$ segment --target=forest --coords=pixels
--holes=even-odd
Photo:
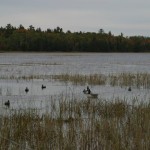
[[[32,25],[31,25],[27,28],[20,24],[18,27],[15,27],[10,24],[8,24],[4,27],[0,27],[0,52],[55,52],[106,52],[104,53],[111,52],[150,52],[150,37],[138,36],[130,36],[124,37],[123,32],[119,35],[114,35],[110,30],[107,34],[103,29],[99,29],[98,33],[94,32],[81,32],[83,31],[76,32],[72,32],[69,30],[65,32],[63,30],[61,27],[57,27],[53,29],[49,28],[43,31],[41,28],[36,28]]]

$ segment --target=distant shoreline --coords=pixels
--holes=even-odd
[[[50,51],[52,52],[44,51],[37,51],[39,52],[35,51],[0,51],[0,53],[40,53],[38,54],[43,53],[75,53],[73,54],[78,53],[84,53],[82,54],[86,53],[90,53],[88,54],[93,53],[109,53],[107,54],[112,53],[150,53],[150,52],[146,51],[142,52],[88,52],[84,51],[86,52],[74,51],[70,51],[72,52],[66,51],[68,52],[64,51]]]

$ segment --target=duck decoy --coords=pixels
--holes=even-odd
[[[91,94],[91,91],[88,85],[87,87],[87,94]]]
[[[84,89],[83,92],[85,95],[87,91]]]
[[[42,90],[46,88],[47,87],[42,84],[41,89],[42,87]]]
[[[86,90],[85,88],[83,91],[83,92],[87,97],[88,98],[98,98],[98,94],[91,92],[90,88],[89,87],[88,85]]]
[[[129,86],[128,91],[131,91],[131,87],[130,88]]]
[[[26,93],[30,92],[29,91],[28,87],[26,87],[25,90]]]
[[[84,88],[83,93],[86,94],[91,94],[91,91],[88,85],[86,91]]]
[[[9,100],[3,104],[6,106],[9,107],[10,105],[10,101]]]

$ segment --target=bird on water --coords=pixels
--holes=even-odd
[[[131,91],[131,87],[130,88],[129,86],[128,91]]]
[[[3,104],[6,105],[4,106],[10,107],[10,101],[9,100]]]
[[[41,89],[42,87],[42,90],[46,88],[47,87],[42,84]]]
[[[84,88],[83,93],[86,94],[91,94],[91,91],[88,85],[86,91]]]
[[[30,92],[29,91],[28,87],[26,87],[25,90],[26,93]]]

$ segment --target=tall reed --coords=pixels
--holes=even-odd
[[[139,149],[150,150],[150,118],[150,103],[141,103],[130,105],[124,100],[118,98],[111,101],[111,102],[101,98],[93,100],[94,99],[70,99],[65,97],[62,95],[56,99],[51,96],[51,102],[49,106],[49,113],[40,114],[39,109],[12,110],[10,109],[8,115],[2,116],[0,118],[0,149],[36,149],[40,150],[45,149],[64,149],[68,150],[85,149],[116,149],[120,150],[121,149],[125,150],[132,149]]]
[[[131,73],[122,73],[118,74],[109,74],[108,76],[101,74],[82,75],[80,74],[64,74],[53,76],[51,77],[60,81],[66,82],[70,82],[76,85],[87,85],[85,84],[94,85],[104,85],[108,84],[112,86],[132,86],[138,88],[142,87],[143,88],[150,88],[150,74],[146,73],[135,73],[137,74]]]
[[[64,82],[70,82],[74,84],[75,85],[87,85],[85,84],[94,85],[104,85],[108,84],[112,86],[133,86],[137,88],[145,88],[149,89],[150,87],[150,74],[148,73],[122,73],[105,75],[103,74],[92,74],[88,75],[76,74],[65,73],[67,74],[51,75],[37,75],[21,76],[15,77],[17,76],[1,76],[0,79],[4,79],[19,80],[32,80],[37,79],[58,80]]]

